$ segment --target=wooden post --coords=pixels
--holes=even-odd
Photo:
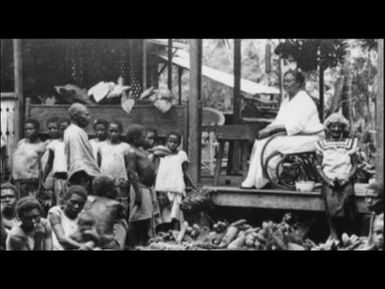
[[[182,82],[183,68],[179,66],[178,69],[178,100],[180,106],[182,103]]]
[[[239,124],[240,122],[240,106],[241,98],[240,100],[241,90],[241,40],[239,39],[234,39],[234,81],[233,102],[233,120],[234,124]]]
[[[16,137],[17,141],[23,137],[24,133],[24,106],[23,83],[23,78],[22,55],[22,48],[20,39],[13,39],[14,61],[14,70],[15,90],[15,94],[17,99],[15,113],[15,119]]]
[[[376,169],[376,181],[383,183],[384,179],[384,166],[383,162],[384,152],[384,142],[383,138],[384,120],[384,70],[383,72],[384,64],[384,40],[379,38],[378,43],[378,90],[376,102],[377,112],[376,117],[376,137],[377,143],[376,148],[377,146]]]
[[[319,68],[319,116],[321,123],[323,123],[324,117],[324,68],[322,62],[323,61],[320,61]]]
[[[189,147],[190,169],[192,180],[197,183],[200,179],[201,157],[201,127],[202,121],[201,94],[202,63],[202,39],[190,39],[190,86],[189,109],[189,139],[188,143]]]
[[[234,39],[234,79],[233,102],[233,124],[239,124],[241,121],[240,109],[241,97],[241,39]],[[239,141],[235,141],[232,147],[233,148],[231,158],[232,158],[231,167],[231,172],[234,174],[238,174],[240,170],[240,153],[241,145]]]
[[[168,39],[168,88],[171,92],[172,90],[172,67],[173,69],[172,60],[172,48],[173,50],[172,43],[172,39]]]
[[[146,39],[143,39],[143,43],[142,62],[142,69],[143,85],[142,89],[143,91],[147,89],[147,72],[148,74],[147,67],[147,46]]]

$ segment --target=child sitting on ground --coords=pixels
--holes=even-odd
[[[90,143],[93,149],[93,152],[95,160],[97,160],[97,153],[100,147],[105,141],[106,140],[108,135],[107,136],[108,125],[109,125],[108,121],[102,119],[98,119],[94,122],[94,126],[93,126],[96,137],[90,140]]]
[[[180,226],[184,219],[183,214],[179,207],[182,200],[186,195],[185,188],[186,190],[186,183],[195,188],[195,187],[188,172],[189,163],[187,155],[183,150],[179,149],[181,142],[181,134],[173,132],[168,135],[166,139],[166,147],[172,152],[162,158],[161,157],[155,185],[155,189],[158,194],[161,218],[163,223],[168,225],[162,227],[171,227],[172,229],[179,230]]]
[[[26,196],[17,201],[16,208],[16,212],[20,222],[12,228],[7,237],[6,244],[6,250],[40,251],[53,250],[52,234],[52,230],[47,220],[41,217],[42,208],[39,202],[36,198],[30,196]]]
[[[96,219],[92,213],[86,211],[81,213],[80,213],[77,224],[78,227],[76,231],[69,236],[69,238],[83,245],[84,248],[88,248],[90,250],[101,250],[101,245],[111,243],[114,239],[114,234],[102,236],[97,232],[96,226]]]
[[[101,171],[101,174],[106,176],[114,180],[116,189],[117,189],[120,199],[127,210],[129,207],[129,189],[127,169],[127,155],[131,145],[121,141],[123,125],[120,121],[111,121],[108,127],[108,139],[101,143],[97,155],[97,161]]]
[[[46,165],[44,169],[43,178],[43,182],[52,173],[54,180],[53,186],[54,196],[54,200],[56,205],[63,205],[63,200],[66,188],[67,172],[67,163],[65,155],[64,142],[63,137],[65,129],[70,125],[70,119],[60,119],[58,122],[59,133],[58,131],[59,138],[54,140],[49,143],[47,147],[48,153],[48,159]]]
[[[30,119],[25,122],[24,128],[25,130],[25,137],[18,142],[17,147],[13,155],[13,169],[12,174],[13,180],[17,188],[17,191],[21,194],[17,198],[31,195],[36,197],[39,189],[40,181],[42,175],[41,158],[45,150],[45,144],[40,140],[39,133],[40,125],[38,121],[34,119]]]
[[[83,211],[90,213],[89,217],[81,217],[86,219],[92,218],[95,222],[94,226],[99,237],[99,242],[95,244],[103,249],[116,250],[123,250],[125,244],[127,233],[127,212],[123,205],[117,201],[118,194],[117,194],[113,180],[106,176],[99,176],[94,179],[92,184],[94,195],[89,195],[88,199]],[[83,219],[83,223],[90,225],[89,221]]]
[[[354,178],[357,166],[358,139],[346,137],[349,131],[349,122],[341,113],[334,113],[327,118],[324,124],[327,131],[327,136],[325,140],[321,140],[317,142],[317,170],[323,181],[322,190],[321,190],[325,205],[331,235],[330,237],[337,240],[341,240],[341,236],[345,232],[351,235],[353,230],[353,225],[357,210],[354,198]]]

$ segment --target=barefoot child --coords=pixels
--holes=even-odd
[[[110,178],[114,181],[120,199],[128,211],[129,200],[127,166],[127,156],[130,146],[126,143],[121,141],[121,136],[123,127],[121,121],[111,121],[108,127],[108,138],[106,141],[102,142],[97,153],[97,159],[101,174]]]
[[[138,245],[146,246],[149,239],[149,233],[151,229],[151,224],[154,208],[152,197],[152,186],[154,185],[155,177],[155,170],[152,162],[148,156],[148,152],[143,148],[145,140],[145,128],[140,125],[134,124],[129,126],[127,133],[127,140],[130,145],[130,149],[127,157],[128,165],[128,171],[130,183],[130,215],[129,219],[128,246],[131,249]]]
[[[105,120],[101,119],[97,119],[94,123],[94,126],[93,126],[96,137],[90,140],[90,143],[93,149],[95,160],[97,159],[97,154],[100,147],[106,140],[108,135],[108,131],[107,133],[109,123]]]
[[[357,166],[357,160],[358,142],[356,138],[349,138],[345,136],[348,131],[349,125],[348,120],[339,113],[334,113],[325,120],[325,126],[327,130],[327,135],[326,139],[317,142],[317,170],[323,181],[321,192],[325,202],[327,216],[330,229],[331,237],[335,239],[340,240],[344,231],[350,235],[352,232],[352,224],[357,212],[354,196],[354,178]]]
[[[178,133],[170,133],[166,139],[166,146],[171,152],[170,154],[162,158],[161,158],[155,185],[155,189],[158,194],[161,213],[162,223],[166,223],[171,224],[172,229],[179,230],[180,225],[183,221],[183,214],[179,207],[182,200],[186,195],[185,188],[186,190],[186,182],[193,187],[195,187],[188,172],[189,163],[187,155],[184,151],[179,149],[181,142],[181,135]]]
[[[25,137],[18,142],[17,147],[13,155],[13,169],[12,176],[18,191],[21,195],[17,197],[22,197],[30,195],[36,196],[39,188],[40,180],[42,176],[41,158],[45,150],[45,144],[40,140],[39,133],[40,125],[38,121],[33,119],[28,119],[25,123],[24,127],[25,131]]]
[[[43,181],[52,173],[54,180],[53,188],[55,204],[58,205],[63,205],[63,198],[65,191],[66,187],[67,173],[67,163],[65,155],[64,142],[63,137],[65,129],[70,125],[70,119],[61,119],[58,121],[59,133],[58,131],[59,138],[54,140],[47,146],[48,154],[48,159],[46,165],[44,169],[43,177]]]

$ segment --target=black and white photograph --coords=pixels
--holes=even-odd
[[[0,251],[140,251],[185,251],[383,251],[384,107],[384,39],[320,38],[204,38],[168,39],[164,38],[68,39],[1,39],[1,228]]]

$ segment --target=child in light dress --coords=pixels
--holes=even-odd
[[[188,172],[189,162],[186,152],[180,149],[181,141],[182,138],[180,134],[173,132],[168,135],[166,139],[166,147],[172,152],[160,160],[155,186],[155,189],[158,195],[159,203],[161,214],[162,223],[168,225],[162,227],[169,227],[178,230],[184,219],[183,214],[179,207],[179,206],[186,194],[186,183],[194,187],[192,180]]]
[[[122,141],[122,135],[123,126],[120,121],[111,121],[108,127],[108,138],[100,146],[97,153],[97,159],[101,174],[110,178],[114,181],[120,199],[126,208],[128,210],[129,198],[129,187],[127,169],[127,156],[130,146],[128,143]]]
[[[101,119],[97,119],[94,123],[93,127],[96,137],[90,140],[90,143],[92,147],[95,160],[97,160],[97,154],[100,147],[106,140],[108,136],[108,128],[109,124],[107,120]]]

